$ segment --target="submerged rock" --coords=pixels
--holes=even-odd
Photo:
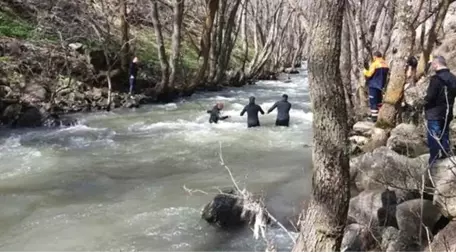
[[[233,227],[237,227],[241,226],[246,223],[245,219],[242,215],[243,210],[242,201],[235,193],[234,190],[225,190],[223,194],[219,194],[215,196],[213,200],[204,207],[202,211],[202,218],[211,224],[214,224],[220,227],[227,228]]]
[[[202,218],[209,223],[216,225],[222,228],[232,228],[241,227],[247,224],[255,224],[255,215],[251,212],[244,209],[244,200],[237,193],[233,188],[229,190],[224,190],[222,194],[216,195],[213,200],[204,207],[202,211]],[[268,224],[269,219],[265,220]]]

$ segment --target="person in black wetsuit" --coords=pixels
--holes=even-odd
[[[288,102],[288,95],[284,94],[282,96],[282,100],[277,102],[268,110],[268,114],[272,112],[276,107],[278,112],[275,125],[278,126],[284,126],[288,127],[289,125],[290,115],[289,117],[289,112],[291,108],[291,103]]]
[[[241,113],[240,112],[240,116],[243,116],[247,111],[247,122],[248,128],[261,126],[260,125],[259,119],[258,117],[258,113],[260,113],[264,115],[264,111],[262,109],[259,105],[255,104],[255,97],[251,96],[249,99],[249,104],[245,106]]]
[[[224,120],[230,117],[228,116],[222,116],[220,115],[220,111],[223,109],[224,105],[223,103],[219,102],[211,109],[213,110],[207,110],[207,113],[211,113],[210,114],[209,122],[212,123],[218,123],[219,120]]]

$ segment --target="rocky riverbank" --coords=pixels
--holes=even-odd
[[[109,71],[102,51],[90,50],[78,43],[67,44],[45,43],[37,43],[4,37],[0,41],[0,125],[15,127],[28,127],[70,125],[76,123],[66,115],[73,113],[137,107],[142,104],[151,103],[168,102],[183,96],[189,96],[195,91],[217,91],[227,86],[241,86],[255,83],[252,79],[246,77],[239,72],[230,72],[223,83],[194,90],[174,90],[166,95],[155,92],[155,86],[158,81],[159,74],[152,67],[142,66],[138,80],[136,94],[132,97],[126,93],[128,89],[127,74],[120,70],[120,66],[115,66]],[[267,72],[256,78],[273,80],[277,79],[277,74]],[[107,76],[108,72],[112,83],[111,102],[108,102],[108,91]]]

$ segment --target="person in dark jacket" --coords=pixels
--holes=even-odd
[[[243,110],[241,111],[240,116],[243,116],[247,111],[247,122],[248,128],[261,126],[260,125],[259,119],[258,117],[258,113],[260,113],[264,115],[264,111],[262,109],[259,105],[255,104],[255,97],[251,96],[249,99],[249,104],[245,106]]]
[[[373,122],[376,122],[378,117],[379,109],[381,107],[383,95],[383,90],[386,84],[389,68],[381,53],[377,51],[373,56],[374,59],[369,68],[370,69],[364,69],[364,75],[367,80],[367,82],[369,93],[369,99],[371,115],[370,118]]]
[[[230,117],[228,116],[221,116],[220,113],[221,115],[220,111],[223,109],[224,105],[223,103],[219,102],[211,109],[213,110],[207,110],[207,113],[211,113],[210,114],[209,122],[212,123],[218,123],[219,120],[224,120]]]
[[[284,126],[288,127],[289,125],[290,115],[289,117],[289,112],[291,108],[291,103],[288,102],[288,95],[284,94],[282,95],[282,99],[281,101],[277,101],[267,112],[268,114],[272,112],[276,107],[278,112],[275,125],[278,126]]]
[[[438,56],[433,58],[431,66],[436,73],[431,78],[424,101],[425,117],[427,121],[427,135],[430,152],[429,164],[432,164],[436,159],[445,158],[450,151],[449,138],[449,125],[453,117],[453,110],[454,100],[456,96],[456,77],[448,69],[445,58]]]
[[[129,94],[131,95],[133,94],[133,90],[136,84],[137,70],[137,68],[138,58],[136,57],[135,56],[130,64],[129,71]]]

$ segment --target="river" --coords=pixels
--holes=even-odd
[[[268,208],[281,222],[287,222],[287,218],[297,214],[311,188],[311,124],[312,116],[305,69],[300,74],[291,76],[292,82],[264,81],[247,87],[226,89],[220,92],[196,94],[188,99],[169,104],[144,106],[139,109],[78,115],[81,124],[70,128],[2,131],[0,135],[0,250],[69,251],[95,250],[102,251],[264,251],[264,242],[254,240],[251,230],[231,232],[221,231],[209,225],[199,217],[201,209],[215,194],[218,189],[232,186],[229,174],[219,163],[219,143],[222,143],[224,158],[240,185],[252,192],[263,192]],[[257,102],[265,111],[286,92],[292,105],[290,128],[274,128],[276,112],[260,117],[262,128],[246,129],[246,116],[238,116],[250,95],[256,96]],[[216,125],[209,124],[206,110],[211,108],[217,100],[225,103],[223,114],[233,117]],[[269,229],[268,235],[273,238],[280,250],[289,250],[293,244],[283,231],[275,227]],[[190,194],[183,189],[184,184],[187,188],[203,190],[210,194],[196,193]]]

